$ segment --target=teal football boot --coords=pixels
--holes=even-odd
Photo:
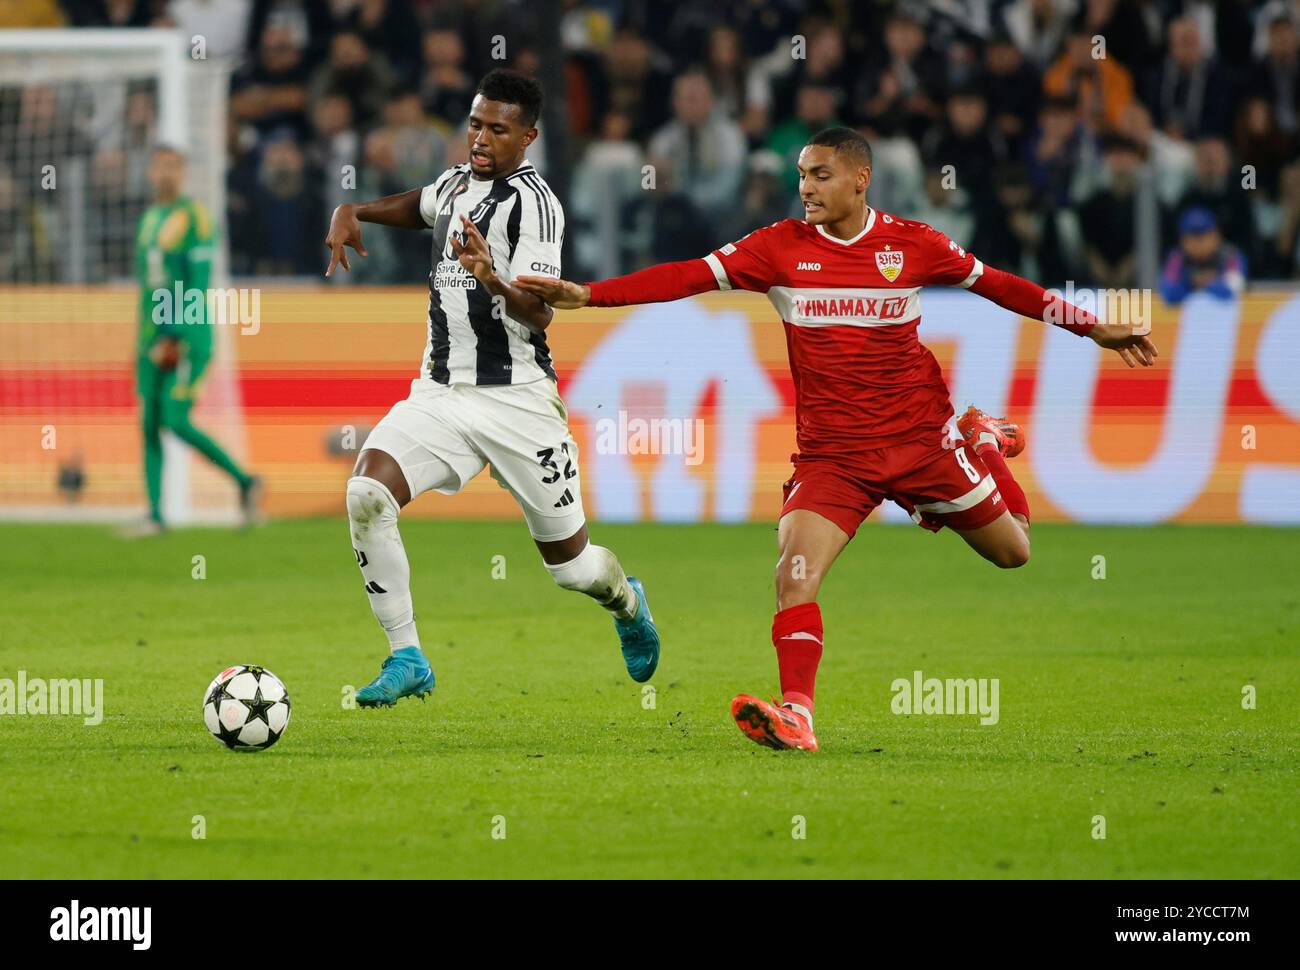
[[[628,583],[636,594],[638,603],[635,615],[626,620],[615,617],[614,622],[621,641],[621,647],[628,673],[635,682],[642,683],[648,681],[656,671],[660,654],[660,638],[652,618],[643,585],[640,580],[629,576]]]
[[[428,660],[418,647],[411,646],[397,650],[383,661],[380,674],[370,683],[356,693],[357,704],[362,707],[394,706],[399,698],[409,696],[426,697],[433,691],[435,678]]]

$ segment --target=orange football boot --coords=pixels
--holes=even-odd
[[[741,731],[756,743],[780,750],[795,750],[818,751],[818,742],[808,723],[802,715],[774,703],[769,703],[751,695],[742,694],[735,697],[731,703],[731,713]]]
[[[1003,458],[1014,458],[1022,452],[1026,443],[1024,432],[1018,424],[1009,421],[1005,418],[993,418],[977,408],[972,404],[957,422],[957,428],[969,446],[977,445],[981,433],[986,432],[992,435]]]

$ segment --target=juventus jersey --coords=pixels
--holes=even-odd
[[[545,338],[509,316],[503,300],[495,300],[459,262],[451,246],[451,236],[460,240],[463,228],[461,217],[466,215],[486,240],[496,274],[506,283],[525,273],[560,277],[560,255],[564,229],[563,211],[554,194],[527,160],[511,174],[492,180],[474,179],[468,164],[454,166],[421,191],[420,212],[433,231],[428,318],[428,338],[420,373],[441,384],[509,385],[556,377]]]

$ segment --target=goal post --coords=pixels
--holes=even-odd
[[[0,229],[0,317],[0,513],[0,518],[122,520],[143,515],[142,445],[134,377],[138,295],[133,274],[136,224],[151,199],[146,175],[150,152],[158,143],[178,147],[188,156],[186,193],[208,207],[217,229],[210,286],[225,287],[228,281],[225,190],[229,63],[197,56],[202,48],[178,29],[0,30]],[[164,513],[171,522],[234,520],[235,492],[229,481],[164,432]],[[213,363],[195,417],[232,453],[242,457],[245,443],[229,328],[216,327]]]

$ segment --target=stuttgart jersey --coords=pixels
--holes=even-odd
[[[494,299],[459,262],[451,245],[451,237],[461,238],[463,216],[468,216],[486,240],[497,276],[507,282],[524,273],[558,276],[565,221],[560,204],[531,164],[526,161],[512,173],[490,181],[472,178],[469,164],[456,165],[422,190],[420,201],[421,216],[433,230],[427,339],[421,374],[441,384],[509,385],[556,377],[545,338],[507,315],[504,301]]]
[[[790,218],[757,230],[705,257],[721,288],[765,292],[783,319],[796,398],[797,438],[801,458],[846,455],[908,441],[934,440],[954,412],[937,360],[916,336],[920,318],[920,288],[929,285],[972,286],[983,272],[983,264],[932,227],[870,209],[863,232],[850,240],[837,239],[820,227]]]

